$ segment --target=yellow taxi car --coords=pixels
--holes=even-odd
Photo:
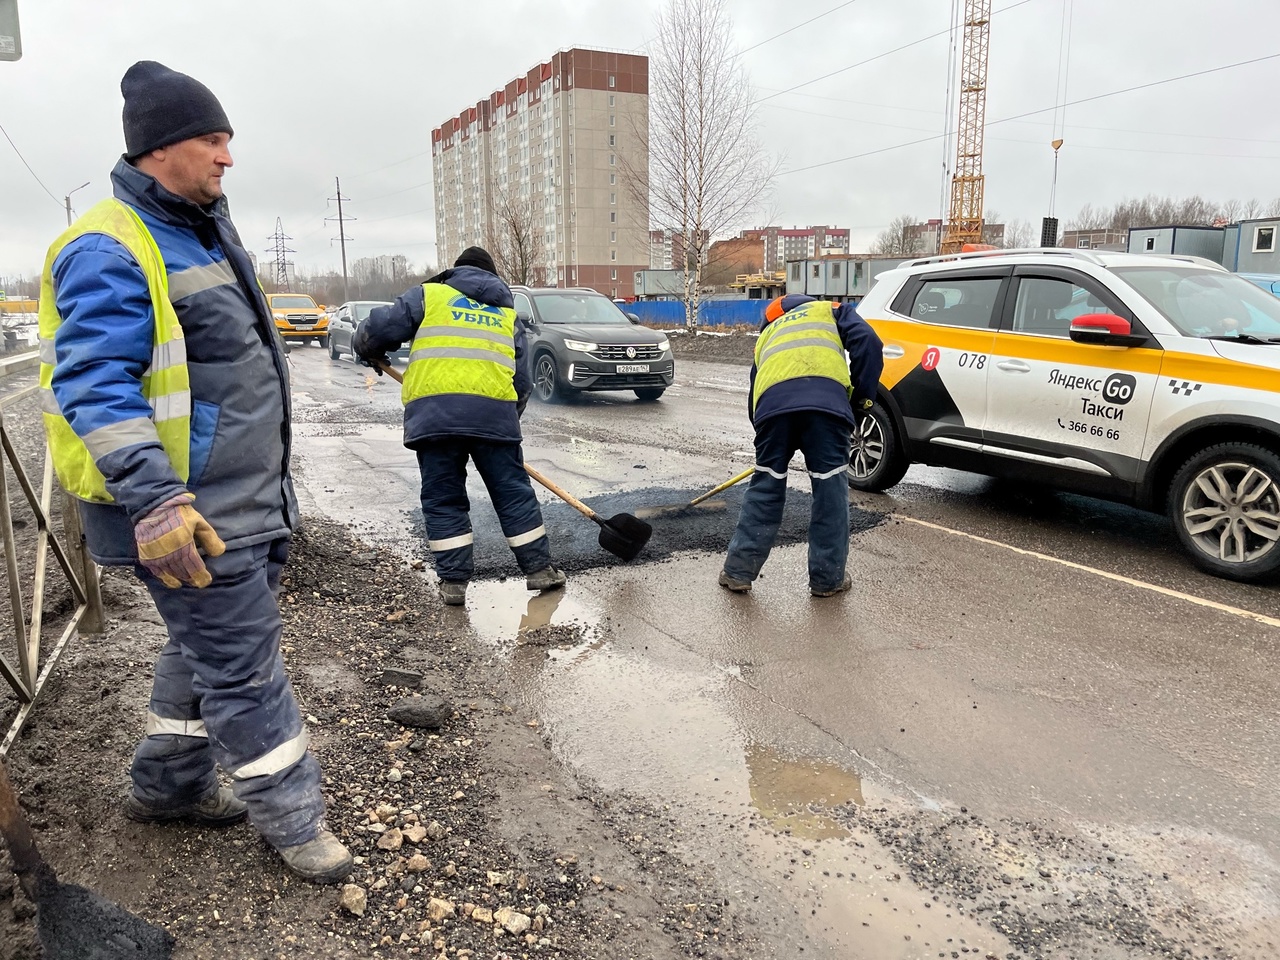
[[[310,295],[295,293],[273,293],[266,295],[278,331],[282,337],[289,341],[312,341],[320,343],[325,341],[328,330],[328,316]]]
[[[1202,258],[1053,249],[986,252],[916,259],[880,275],[858,310],[882,338],[885,362],[877,404],[860,420],[852,442],[848,478],[855,489],[879,491],[899,483],[911,463],[928,463],[1057,487],[1168,513],[1181,544],[1198,567],[1242,582],[1269,579],[1280,573],[1280,298]]]

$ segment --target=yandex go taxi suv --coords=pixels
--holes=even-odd
[[[1280,298],[1201,258],[1046,249],[976,253],[913,260],[881,275],[858,309],[883,340],[885,363],[878,400],[855,430],[848,474],[851,487],[878,492],[896,484],[913,461],[1034,482],[1167,512],[1184,547],[1199,567],[1223,577],[1252,582],[1280,573]]]
[[[293,340],[323,342],[327,335],[328,317],[311,296],[305,294],[287,293],[274,293],[266,295],[278,332],[287,341]]]

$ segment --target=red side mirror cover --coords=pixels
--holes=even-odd
[[[1072,323],[1072,329],[1082,332],[1095,333],[1103,333],[1115,336],[1131,336],[1131,324],[1123,318],[1112,314],[1087,314],[1076,317]]]

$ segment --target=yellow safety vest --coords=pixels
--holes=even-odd
[[[487,305],[471,299],[444,283],[425,283],[424,289],[424,319],[415,334],[402,390],[402,399],[405,404],[417,399],[446,394],[464,394],[515,402],[518,398],[513,384],[516,368],[514,339],[516,316],[514,309]]]
[[[42,275],[39,314],[40,387],[44,424],[55,469],[64,490],[84,500],[108,503],[112,501],[95,460],[129,445],[159,440],[177,474],[184,483],[189,477],[191,396],[183,333],[168,293],[168,276],[161,253],[152,236],[132,207],[112,198],[98,203],[55,240],[48,252]],[[56,334],[63,321],[57,309],[52,272],[55,259],[66,245],[83,235],[101,233],[118,241],[131,253],[146,278],[155,316],[152,362],[141,378],[141,392],[153,409],[150,417],[123,421],[98,428],[83,438],[77,435],[63,415],[52,389]]]
[[[752,400],[753,411],[766,390],[784,381],[805,377],[824,377],[838,382],[852,398],[852,389],[848,365],[831,302],[811,300],[768,324],[758,338],[755,353],[756,375]]]

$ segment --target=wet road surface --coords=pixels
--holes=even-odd
[[[750,596],[729,595],[714,584],[742,488],[705,514],[654,518],[653,554],[623,566],[595,548],[596,527],[541,491],[556,556],[577,572],[565,592],[530,597],[515,576],[480,484],[470,487],[482,566],[496,577],[473,583],[458,626],[475,629],[540,718],[559,757],[583,780],[672,809],[686,827],[673,841],[755,914],[764,938],[804,938],[805,955],[859,958],[960,956],[1273,957],[1280,942],[1280,708],[1280,590],[1213,579],[1190,567],[1163,519],[1102,502],[1021,488],[950,471],[914,468],[890,495],[854,495],[851,593],[829,600],[810,599],[804,569],[805,475],[796,463],[784,538]],[[525,417],[526,459],[605,514],[686,500],[749,466],[752,434],[745,415],[746,368],[685,361],[674,386],[657,405],[610,393],[559,406],[531,405]],[[297,454],[303,502],[410,556],[422,556],[416,463],[399,444],[400,410],[396,385],[315,349],[293,351]]]

